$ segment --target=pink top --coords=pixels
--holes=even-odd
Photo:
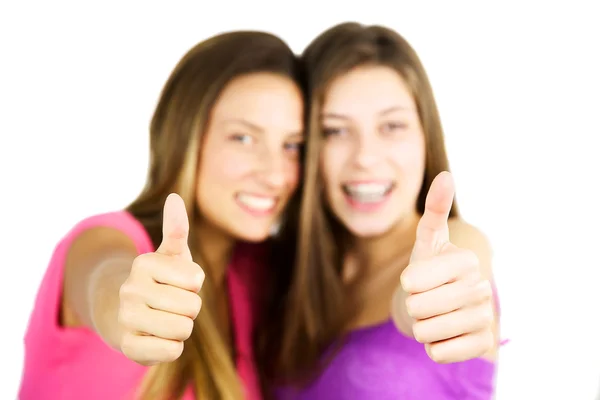
[[[33,311],[25,337],[25,352],[24,369],[19,396],[20,400],[119,400],[134,399],[136,391],[147,369],[107,346],[94,332],[86,328],[64,328],[58,323],[64,264],[67,252],[74,239],[86,229],[102,226],[118,229],[128,235],[134,242],[140,254],[154,251],[154,247],[143,226],[127,212],[121,211],[91,217],[82,221],[71,230],[56,247],[38,292]],[[235,337],[237,369],[246,389],[247,399],[257,400],[261,397],[251,344],[253,314],[250,283],[260,265],[260,246],[245,244],[238,246],[231,261],[227,276],[232,312],[232,330]],[[193,390],[188,390],[183,400],[194,400]]]

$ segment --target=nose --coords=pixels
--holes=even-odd
[[[362,169],[367,169],[377,163],[382,156],[381,146],[376,137],[374,137],[371,135],[361,135],[361,137],[356,141],[356,145],[354,161],[356,166]]]
[[[260,174],[261,179],[266,186],[275,189],[279,189],[286,185],[286,162],[283,156],[274,152],[266,152],[262,156]]]

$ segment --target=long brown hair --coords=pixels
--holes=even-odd
[[[150,166],[146,184],[140,195],[127,209],[134,217],[142,223],[157,247],[162,239],[162,208],[169,193],[176,192],[184,199],[192,228],[199,217],[195,197],[200,148],[203,134],[207,126],[211,111],[220,94],[231,80],[241,75],[260,72],[269,72],[283,75],[299,83],[301,78],[298,59],[285,42],[271,34],[254,31],[240,31],[221,34],[199,43],[184,56],[172,72],[163,89],[150,125]],[[214,400],[243,398],[242,390],[232,358],[232,351],[215,323],[210,280],[206,279],[201,294],[203,307],[195,322],[193,333],[185,343],[184,352],[177,361],[152,367],[142,385],[142,398],[148,400],[176,399],[181,397],[188,386],[193,385],[197,398]],[[190,234],[190,246],[195,261],[203,265],[195,236],[193,230]],[[208,274],[210,268],[204,268]]]
[[[341,278],[342,262],[345,248],[343,228],[324,205],[323,182],[319,169],[319,163],[323,137],[320,116],[326,91],[333,80],[354,68],[365,65],[387,66],[397,71],[407,83],[416,104],[426,143],[426,165],[421,189],[416,206],[418,212],[423,214],[426,195],[435,176],[449,168],[441,122],[429,79],[416,53],[406,40],[393,30],[380,26],[366,26],[356,23],[343,23],[324,32],[309,45],[301,56],[307,76],[308,119],[306,123],[308,132],[304,181],[300,214],[296,264],[290,286],[280,299],[271,299],[272,304],[285,303],[285,307],[274,308],[273,323],[262,335],[267,338],[260,349],[263,373],[272,382],[300,378],[305,379],[319,370],[319,360],[328,346],[340,338],[354,308],[344,289]],[[459,214],[455,204],[450,214],[453,218]]]

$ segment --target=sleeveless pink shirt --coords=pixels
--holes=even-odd
[[[132,400],[147,369],[107,346],[94,332],[86,328],[65,328],[60,326],[59,321],[64,265],[67,252],[74,239],[86,229],[103,226],[117,229],[128,235],[134,242],[140,254],[154,251],[154,247],[143,226],[128,213],[121,211],[91,217],[81,222],[72,229],[56,247],[38,292],[34,307],[25,336],[25,353],[24,368],[19,396],[21,400]],[[227,277],[232,313],[232,330],[235,337],[237,369],[246,390],[246,399],[257,400],[261,397],[252,349],[253,303],[250,288],[260,267],[262,246],[242,244],[237,247],[228,270]],[[194,400],[194,393],[190,390],[184,395],[184,400]]]

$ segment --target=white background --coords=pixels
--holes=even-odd
[[[161,87],[180,57],[198,41],[224,30],[251,28],[271,31],[284,37],[299,52],[317,34],[332,24],[348,20],[384,24],[396,29],[414,45],[428,70],[440,107],[461,208],[467,220],[485,230],[496,249],[495,272],[501,296],[503,336],[512,340],[501,352],[497,400],[546,399],[593,400],[600,381],[599,215],[600,199],[598,192],[600,117],[599,11],[592,8],[593,2],[562,2],[562,7],[539,2],[537,6],[484,2],[363,2],[321,1],[313,6],[308,2],[239,2],[71,2],[5,2],[0,8],[0,133],[2,236],[1,344],[3,348],[0,399],[15,398],[21,374],[23,351],[22,339],[38,285],[56,241],[79,219],[98,213],[122,208],[136,196],[144,181],[147,162],[147,127]]]

